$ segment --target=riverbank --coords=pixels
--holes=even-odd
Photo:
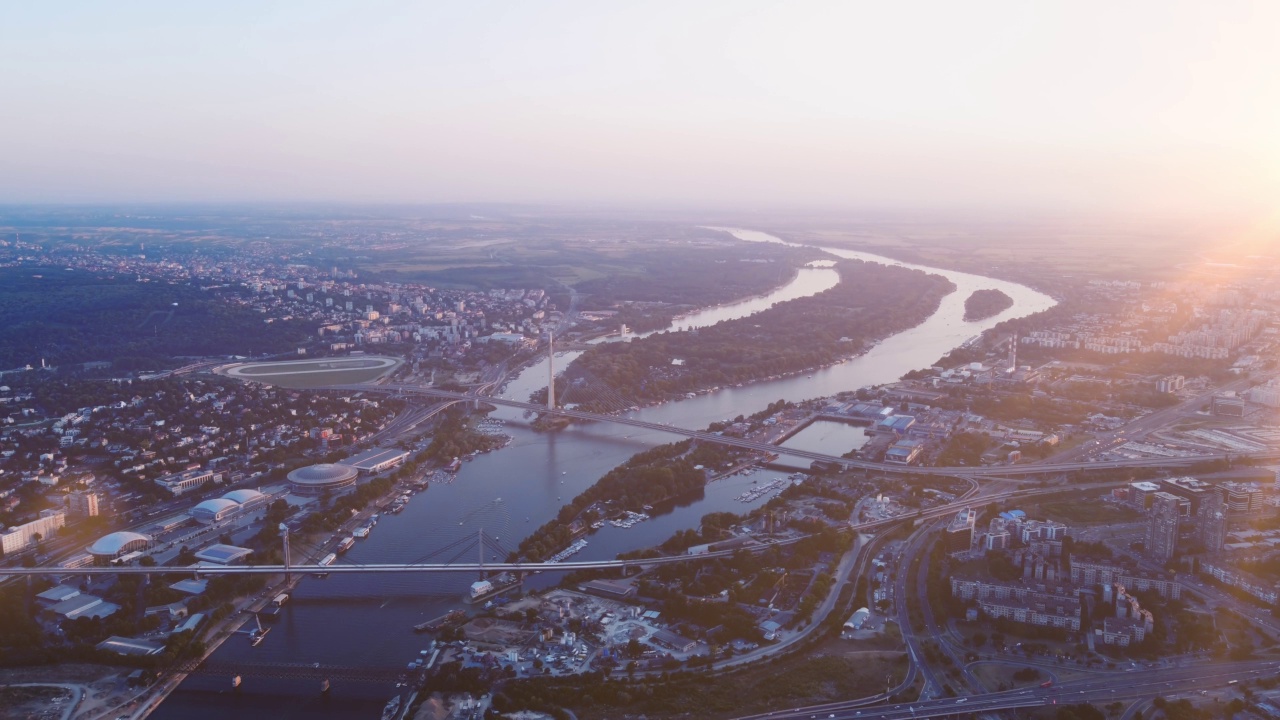
[[[838,363],[870,350],[880,340],[919,324],[937,311],[942,299],[957,287],[945,278],[914,270],[846,259],[836,266],[841,281],[833,288],[811,296],[780,303],[749,317],[726,321],[691,332],[665,333],[622,343],[596,345],[575,360],[566,371],[567,380],[609,389],[602,400],[588,394],[580,404],[585,410],[619,410],[611,404],[635,405],[658,402],[719,386],[754,383],[770,377],[791,375]]]
[[[383,518],[373,536],[358,543],[349,554],[352,562],[413,562],[483,528],[488,533],[514,539],[556,517],[564,503],[558,496],[573,497],[640,450],[671,440],[665,433],[603,423],[575,425],[555,434],[539,434],[529,429],[522,410],[499,408],[491,416],[507,420],[507,431],[517,439],[506,448],[463,464],[456,481],[413,499],[402,514]],[[925,366],[999,321],[1052,306],[1052,299],[1011,283],[926,267],[953,280],[961,290],[944,298],[936,313],[918,326],[884,339],[858,357],[813,371],[744,385],[643,407],[631,416],[652,423],[696,427],[756,412],[780,398],[825,397],[859,387],[893,382],[909,368]],[[274,661],[399,667],[421,650],[421,639],[406,629],[458,606],[474,578],[461,576],[333,576],[324,581],[302,581],[282,620],[295,630],[288,634],[275,633],[258,649],[229,642],[215,655],[219,661],[234,662],[260,656]],[[317,701],[314,684],[247,678],[240,694],[233,699],[221,683],[193,677],[161,710],[164,719],[207,720],[241,714],[252,717],[286,709],[305,712],[317,720],[340,720],[358,699],[368,716],[377,717],[389,690],[336,685],[332,704]],[[655,546],[681,528],[696,527],[704,514],[721,511],[741,512],[744,506],[733,497],[776,476],[769,470],[747,477],[730,477],[710,485],[692,499],[678,501],[674,508],[628,530],[605,525],[575,559],[604,560],[636,548]],[[1000,287],[1017,301],[1014,308],[982,323],[963,323],[963,297],[980,287]],[[531,357],[528,369],[506,380],[507,396],[523,399],[547,384],[546,356]],[[548,572],[526,580],[532,590],[557,585],[561,573]],[[835,270],[811,270],[801,276],[816,280],[835,277]],[[889,258],[855,253],[859,259],[892,264]]]

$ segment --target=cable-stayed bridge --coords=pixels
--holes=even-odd
[[[679,435],[699,440],[828,463],[848,469],[864,469],[887,473],[960,477],[1011,477],[1121,468],[1173,468],[1220,460],[1280,460],[1280,452],[1250,453],[1213,453],[1174,458],[1153,458],[1110,461],[1054,463],[980,467],[952,466],[929,467],[909,466],[853,459],[816,452],[782,447],[764,442],[636,419],[620,415],[608,415],[513,400],[466,393],[460,393],[413,385],[388,384],[384,385],[340,385],[328,389],[385,393],[478,402],[561,416],[583,421],[621,424],[642,429]]]
[[[759,552],[800,542],[808,535],[742,548],[716,551],[695,555],[678,555],[618,560],[547,562],[507,562],[459,561],[460,556],[476,550],[476,541],[468,537],[432,553],[433,557],[451,550],[458,550],[454,557],[444,562],[383,563],[358,563],[267,565],[240,565],[187,567],[145,566],[97,566],[73,568],[53,567],[0,567],[0,577],[31,575],[128,575],[193,574],[199,576],[223,575],[328,574],[459,573],[496,573],[500,572],[525,573],[634,568],[709,560],[730,557],[742,551]],[[1031,489],[1020,489],[971,497],[911,514],[850,525],[848,530],[861,533],[872,532],[904,522],[925,520],[949,516],[964,508],[979,506],[1015,497],[1022,498],[1115,487],[1118,483],[1110,482]],[[497,547],[485,538],[480,538],[480,547],[492,550]]]

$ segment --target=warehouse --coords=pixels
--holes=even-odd
[[[367,451],[347,459],[344,464],[355,468],[364,474],[376,474],[397,466],[403,463],[408,456],[407,452],[391,448],[379,448]]]

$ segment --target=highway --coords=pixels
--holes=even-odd
[[[1114,431],[1097,436],[1098,440],[1065,451],[1048,458],[1047,462],[1056,464],[1060,463],[1077,462],[1088,453],[1100,449],[1106,449],[1124,442],[1141,439],[1153,431],[1166,427],[1175,420],[1194,411],[1201,406],[1209,403],[1215,395],[1229,391],[1236,391],[1248,386],[1251,381],[1247,378],[1243,378],[1201,394],[1173,406],[1157,410],[1135,419]]]
[[[491,404],[562,416],[584,421],[617,423],[643,429],[681,435],[699,440],[766,452],[837,464],[845,468],[872,470],[886,473],[962,477],[976,476],[991,477],[1010,477],[1120,468],[1149,468],[1182,467],[1206,461],[1238,459],[1280,460],[1280,452],[1249,454],[1214,453],[1175,458],[1151,458],[1092,462],[1082,461],[976,467],[960,466],[919,467],[851,459],[822,453],[781,447],[768,443],[703,431],[692,430],[615,415],[608,415],[560,408],[550,409],[543,405],[507,399],[460,393],[413,385],[357,385],[333,385],[330,390],[358,391],[416,395],[458,401],[482,401]]]
[[[746,716],[737,720],[759,720],[765,718],[837,718],[841,720],[905,720],[1060,704],[1103,703],[1196,694],[1201,690],[1212,690],[1226,687],[1230,681],[1250,679],[1273,674],[1280,668],[1280,662],[1268,660],[1225,663],[1206,662],[1192,667],[1144,669],[1127,672],[1117,671],[1055,685],[1049,688],[1037,687],[888,705],[867,706],[881,700],[882,696]]]

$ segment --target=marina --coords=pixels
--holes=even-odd
[[[742,502],[746,503],[753,502],[771,493],[779,492],[792,483],[793,477],[775,479],[767,483],[753,487],[735,498],[738,502]]]
[[[588,541],[584,539],[578,539],[566,548],[562,550],[546,560],[549,563],[559,563],[585,549],[588,545]]]
[[[651,516],[644,512],[639,513],[632,511],[624,511],[623,518],[614,519],[609,521],[614,527],[625,528],[630,528],[641,522],[650,519]]]

